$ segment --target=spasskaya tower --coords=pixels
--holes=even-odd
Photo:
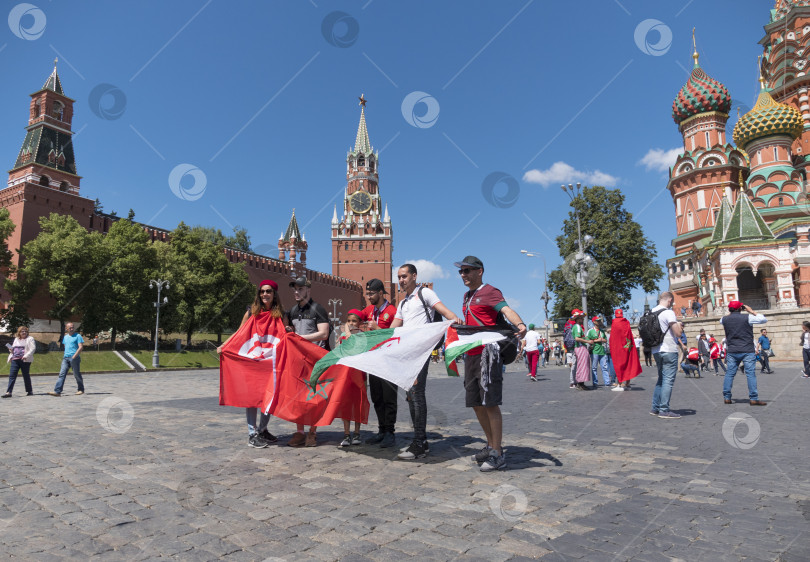
[[[332,271],[333,275],[353,280],[365,287],[365,283],[372,278],[382,279],[390,295],[395,293],[392,277],[392,263],[393,239],[392,226],[387,207],[382,204],[378,187],[379,153],[375,153],[369,139],[364,112],[367,101],[361,94],[360,99],[361,113],[354,148],[347,153],[347,183],[344,196],[342,213],[339,218],[336,206],[331,223],[332,233]]]

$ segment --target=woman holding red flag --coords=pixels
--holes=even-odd
[[[610,346],[610,352],[616,374],[616,378],[619,384],[611,390],[615,391],[623,391],[629,388],[629,381],[642,372],[638,353],[629,321],[623,317],[622,309],[615,309],[614,318],[611,325]]]
[[[271,280],[264,280],[259,283],[254,301],[244,315],[240,324],[240,328],[253,316],[264,325],[274,325],[273,319],[284,322],[285,314],[278,295],[278,284]],[[249,435],[248,445],[255,448],[264,448],[279,439],[266,430],[271,415],[262,413],[257,427],[257,407],[247,407],[246,413]],[[233,337],[233,335],[217,349],[217,353],[221,354],[223,349]]]

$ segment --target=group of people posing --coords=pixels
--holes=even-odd
[[[389,301],[384,283],[378,279],[371,279],[366,284],[367,307],[361,310],[353,309],[349,312],[346,324],[341,327],[340,344],[358,331],[427,325],[438,315],[457,324],[476,326],[495,326],[501,316],[513,326],[519,338],[525,337],[527,328],[517,313],[508,306],[500,290],[483,282],[484,263],[475,256],[467,256],[455,265],[466,289],[462,301],[463,314],[459,317],[447,307],[432,289],[419,285],[417,268],[412,264],[404,264],[397,270],[397,279],[404,296],[396,306]],[[502,369],[482,364],[482,346],[466,352],[464,360],[465,406],[472,408],[486,437],[486,445],[473,456],[483,472],[506,468],[506,456],[502,446],[502,418],[501,411],[503,378]],[[253,316],[268,314],[283,320],[288,332],[293,332],[316,345],[324,347],[329,336],[329,320],[325,309],[311,298],[311,283],[301,276],[288,282],[296,303],[291,310],[285,311],[281,304],[278,284],[271,280],[261,280],[253,303],[242,319],[242,326]],[[340,445],[346,447],[363,443],[384,448],[395,447],[398,406],[397,387],[384,379],[369,374],[367,387],[378,419],[378,431],[365,441],[361,439],[357,421],[352,434],[349,420],[344,420],[344,438]],[[425,393],[430,358],[428,358],[407,394],[413,433],[412,441],[398,453],[397,459],[412,460],[425,457],[430,450],[426,432],[427,406]],[[248,407],[246,413],[250,446],[261,448],[279,440],[266,429],[270,416]],[[292,447],[317,447],[317,430],[299,425],[287,444]],[[217,349],[220,354],[227,341]]]

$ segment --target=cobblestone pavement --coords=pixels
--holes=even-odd
[[[243,410],[217,406],[218,372],[209,371],[87,376],[87,395],[74,397],[75,383],[69,378],[62,398],[47,397],[56,377],[34,377],[36,397],[23,397],[21,380],[15,398],[0,401],[2,428],[0,435],[0,550],[6,557],[42,560],[96,556],[109,559],[264,560],[515,560],[533,558],[548,560],[809,560],[810,483],[806,458],[810,438],[804,429],[809,380],[800,378],[798,364],[774,364],[776,374],[759,376],[760,399],[771,401],[765,408],[748,406],[744,376],[736,378],[734,405],[722,404],[722,378],[711,375],[696,380],[677,377],[671,405],[684,416],[679,420],[658,419],[648,415],[655,373],[648,367],[630,392],[570,390],[564,368],[544,368],[537,383],[526,380],[522,366],[510,366],[506,379],[503,408],[508,471],[481,474],[469,457],[484,444],[472,411],[464,408],[461,382],[433,367],[428,385],[430,456],[415,462],[393,460],[396,451],[365,445],[338,449],[342,433],[339,422],[320,431],[318,448],[295,449],[284,446],[293,424],[273,419],[269,431],[281,436],[278,446],[249,449]],[[400,406],[399,443],[405,445],[412,429],[404,399]]]

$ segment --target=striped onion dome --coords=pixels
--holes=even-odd
[[[728,114],[732,105],[730,95],[726,87],[720,82],[708,76],[699,65],[697,61],[697,53],[694,54],[695,64],[689,79],[679,92],[673,103],[672,115],[676,123],[680,125],[686,119],[701,113],[716,111]]]
[[[770,90],[763,85],[765,81],[761,80],[762,86],[757,102],[752,110],[748,112],[739,119],[733,130],[733,137],[736,145],[742,148],[755,139],[777,134],[789,135],[795,139],[801,135],[803,130],[803,120],[800,112],[794,107],[775,101],[770,94]]]

